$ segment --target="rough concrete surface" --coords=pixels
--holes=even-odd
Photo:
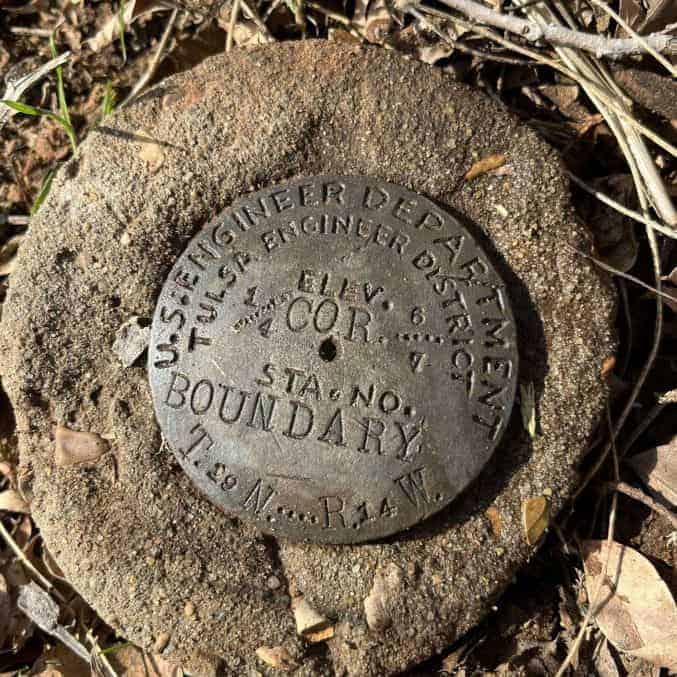
[[[553,150],[485,95],[451,81],[441,71],[382,50],[310,41],[239,51],[210,59],[191,72],[172,77],[90,133],[77,158],[63,167],[20,252],[2,320],[3,379],[17,418],[24,490],[49,548],[71,582],[118,632],[147,648],[168,639],[165,655],[184,661],[201,675],[197,654],[221,656],[227,675],[267,670],[253,655],[257,647],[284,645],[300,666],[297,674],[384,675],[400,671],[446,646],[480,619],[535,548],[527,544],[521,524],[522,501],[546,494],[555,514],[577,481],[575,467],[603,410],[605,387],[599,374],[603,360],[613,353],[613,295],[609,285],[573,248],[589,249],[587,234],[572,213],[567,183]],[[276,542],[218,511],[192,487],[163,443],[156,425],[144,365],[125,368],[112,350],[117,330],[132,316],[150,318],[167,271],[192,234],[239,195],[289,178],[312,174],[375,175],[425,194],[451,208],[483,242],[508,284],[520,335],[520,384],[535,384],[539,435],[532,441],[524,431],[517,405],[503,442],[476,482],[458,501],[428,522],[384,542],[355,546],[316,546]],[[55,467],[54,426],[96,433],[108,441],[111,449],[95,465]],[[295,630],[289,597],[293,591],[336,623],[336,636],[309,657]],[[507,156],[503,171],[464,181],[464,175],[475,161],[498,152]],[[364,602],[377,582],[368,606],[372,627],[367,624]]]

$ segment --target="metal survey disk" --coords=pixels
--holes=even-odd
[[[169,274],[156,304],[149,353],[149,374],[156,414],[164,437],[192,481],[218,506],[275,534],[313,542],[348,543],[378,538],[408,528],[444,507],[477,476],[498,443],[510,417],[515,393],[518,360],[515,326],[505,285],[478,244],[456,219],[424,196],[375,178],[318,176],[298,179],[243,197],[200,231],[188,245]]]

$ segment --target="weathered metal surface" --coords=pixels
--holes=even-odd
[[[149,351],[149,372],[157,418],[166,440],[191,480],[220,507],[273,533],[300,540],[341,543],[374,539],[405,529],[443,508],[477,476],[499,441],[512,411],[517,373],[516,331],[505,286],[478,244],[456,219],[426,198],[401,187],[366,177],[310,177],[279,185],[243,198],[201,230],[192,240],[168,276],[157,303]]]

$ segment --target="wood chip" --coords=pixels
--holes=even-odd
[[[62,467],[95,462],[105,453],[109,450],[109,443],[96,433],[76,431],[58,425],[55,429],[55,462],[58,467]]]
[[[318,631],[312,632],[308,632],[303,636],[308,642],[313,643],[318,643],[326,641],[334,637],[335,631],[334,626],[330,626],[326,628]]]
[[[389,564],[383,569],[377,570],[374,576],[373,584],[369,594],[364,600],[365,617],[369,628],[377,632],[385,629],[393,623],[390,611],[391,605],[397,603],[400,591],[403,585],[403,572],[396,564]]]
[[[330,623],[327,619],[310,606],[303,596],[299,596],[292,599],[291,606],[294,615],[296,626],[296,630],[298,634],[304,636],[308,633],[316,632],[326,628]]]
[[[506,156],[502,154],[496,154],[494,155],[488,156],[474,163],[465,175],[465,180],[469,181],[479,176],[503,166],[506,162]]]
[[[293,671],[297,666],[297,664],[287,650],[287,649],[281,646],[271,647],[262,646],[256,650],[256,655],[261,661],[274,668],[286,671]]]

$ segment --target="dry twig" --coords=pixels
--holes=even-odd
[[[514,16],[500,13],[473,0],[439,0],[446,6],[462,13],[475,21],[516,34],[530,42],[547,41],[554,45],[575,48],[591,53],[599,57],[618,59],[647,52],[647,46],[656,52],[668,54],[677,54],[677,39],[669,35],[661,34],[654,34],[644,37],[644,44],[632,38],[607,38],[603,36],[570,29],[555,23],[537,23]]]
[[[174,26],[179,10],[174,8],[166,25],[162,36],[159,42],[156,50],[146,70],[143,75],[137,82],[130,93],[120,105],[121,108],[125,107],[131,103],[145,87],[156,71],[159,64],[164,54],[164,51]]]
[[[70,59],[70,52],[66,52],[47,62],[36,70],[20,77],[8,83],[5,90],[2,100],[13,101],[19,101],[27,89],[40,80],[51,71],[64,64]],[[8,106],[0,103],[0,130],[6,124],[8,120],[15,112]]]
[[[677,529],[677,515],[664,506],[655,501],[639,489],[633,487],[625,482],[619,481],[615,482],[606,482],[604,485],[606,489],[619,492],[643,504],[664,517],[671,523],[673,529]]]

